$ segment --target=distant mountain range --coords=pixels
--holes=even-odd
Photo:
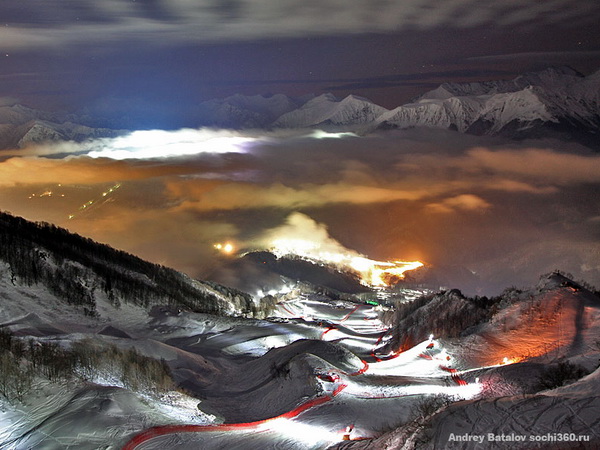
[[[245,97],[237,95],[220,100],[213,100],[201,104],[202,117],[208,125],[238,128],[298,128],[315,127],[338,130],[350,130],[364,134],[382,129],[401,129],[417,127],[430,127],[456,130],[460,132],[478,135],[502,135],[514,138],[543,137],[559,137],[578,140],[593,146],[600,145],[598,133],[600,126],[600,71],[586,77],[567,66],[522,75],[512,80],[492,81],[473,83],[445,83],[408,103],[389,110],[361,97],[353,95],[340,99],[331,94],[293,99],[282,95]]]
[[[329,93],[317,96],[312,95],[294,98],[280,94],[268,96],[245,96],[237,94],[223,99],[216,99],[201,103],[196,110],[197,125],[237,129],[318,128],[367,134],[378,130],[423,127],[443,128],[476,135],[500,135],[518,139],[552,137],[578,141],[593,148],[600,148],[600,71],[586,77],[567,66],[524,74],[512,80],[460,83],[445,83],[408,103],[390,110],[376,104],[365,98],[353,95],[340,99]],[[15,148],[38,142],[68,140],[82,141],[93,138],[115,136],[125,131],[93,126],[96,121],[88,116],[62,115],[34,110],[20,105],[0,107],[0,148]]]
[[[82,116],[42,111],[18,105],[0,106],[0,148],[22,148],[29,145],[43,142],[72,141],[79,142],[94,138],[113,137],[124,133],[124,131],[105,128],[95,126],[95,122],[92,118],[90,125],[83,124],[90,122],[90,118]]]

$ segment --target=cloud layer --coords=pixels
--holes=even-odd
[[[117,0],[80,0],[75,1],[20,3],[3,2],[0,8],[3,19],[8,25],[0,30],[0,39],[5,50],[52,47],[116,41],[159,41],[163,43],[208,42],[219,40],[253,40],[271,38],[383,32],[395,32],[408,29],[428,30],[440,27],[467,28],[492,24],[506,27],[537,22],[548,25],[577,21],[592,23],[598,19],[598,5],[594,0],[558,0],[539,2],[500,2],[493,0],[448,0],[442,3],[432,0],[408,0],[400,2],[381,0],[367,2],[330,0],[290,0],[282,2],[273,2],[269,0],[240,0],[201,2],[178,0],[164,0],[129,2]]]
[[[167,157],[145,158],[147,148],[134,139],[103,140],[79,146],[28,148],[24,157],[9,151],[0,163],[0,207],[31,219],[49,221],[152,260],[203,277],[222,261],[212,244],[228,241],[243,249],[263,248],[275,230],[296,218],[295,226],[307,225],[302,233],[330,241],[377,260],[423,260],[438,267],[459,267],[478,274],[478,283],[456,280],[458,288],[489,291],[510,285],[534,282],[539,274],[559,267],[600,284],[600,263],[597,252],[580,250],[596,248],[599,211],[596,195],[600,184],[600,156],[576,147],[530,142],[518,147],[498,140],[487,141],[450,132],[409,130],[359,138],[351,135],[335,139],[318,139],[310,132],[252,134],[190,129],[152,134],[174,151]],[[223,139],[243,144],[243,149],[225,144],[230,151],[222,152]],[[194,153],[190,142],[215,144],[198,146]],[[128,158],[114,150],[125,146]],[[104,195],[117,181],[121,187]]]

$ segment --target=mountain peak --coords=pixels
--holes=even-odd
[[[575,69],[568,65],[561,65],[559,66],[552,66],[537,72],[530,72],[533,73],[555,75],[573,76],[581,78],[585,76]]]
[[[338,102],[340,101],[336,96],[331,93],[325,93],[315,97],[308,102],[306,103],[315,102],[327,101],[330,102]]]
[[[373,103],[372,101],[364,97],[358,96],[359,95],[350,94],[342,100],[342,102],[347,101],[355,101],[364,102]]]
[[[380,128],[435,127],[476,134],[502,134],[515,138],[524,138],[547,133],[559,138],[575,139],[593,148],[597,147],[597,132],[600,125],[600,70],[586,77],[570,66],[558,66],[523,74],[510,80],[503,80],[459,83],[455,82],[444,83],[413,101],[390,111],[361,96],[351,94],[341,99],[330,93],[292,97],[281,94],[251,95],[236,94],[222,99],[212,99],[198,105],[196,116],[199,125],[238,129],[269,129],[273,127],[293,128],[324,127],[330,130],[367,132]],[[74,140],[111,135],[106,129],[75,127],[79,123],[92,123],[87,119],[39,111],[16,104],[12,106],[0,106],[0,124],[5,133],[0,138],[0,148],[15,148],[24,142],[60,139]],[[43,121],[33,132],[24,125],[34,120]],[[67,118],[72,125],[66,126]]]
[[[541,71],[529,72],[519,76],[512,80],[515,86],[526,87],[523,85],[528,84],[542,87],[546,89],[552,89],[561,88],[571,83],[579,81],[585,77],[582,74],[568,66],[559,66],[557,67],[550,67]]]

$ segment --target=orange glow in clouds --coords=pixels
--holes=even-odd
[[[372,287],[389,287],[405,277],[405,272],[424,266],[423,262],[417,261],[408,262],[400,261],[378,261],[370,259],[355,252],[341,248],[334,250],[324,250],[320,244],[309,240],[293,238],[281,238],[273,241],[271,251],[277,256],[293,255],[323,264],[328,264],[336,266],[343,270],[350,270],[358,273],[362,284]]]
[[[417,261],[408,262],[404,261],[382,262],[372,260],[373,266],[368,273],[366,278],[363,273],[363,279],[368,285],[376,287],[384,287],[394,284],[394,279],[405,279],[405,272],[417,269],[424,266],[423,262]]]
[[[220,252],[227,255],[231,255],[235,252],[235,248],[233,244],[232,244],[228,242],[224,243],[220,243],[214,244],[214,248]]]

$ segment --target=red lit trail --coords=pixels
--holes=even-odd
[[[349,319],[351,315],[357,311],[360,307],[362,305],[358,305],[353,309],[344,317],[340,320],[340,324],[341,323]]]
[[[388,332],[383,332],[375,343],[371,352],[371,356],[374,358],[376,362],[381,362],[384,360],[382,359],[376,355],[376,351],[379,345],[380,344],[387,333]]]
[[[310,409],[330,401],[348,386],[344,384],[340,384],[331,394],[327,394],[308,401],[302,404],[290,411],[281,415],[268,419],[252,422],[229,424],[207,425],[169,425],[153,427],[134,436],[123,448],[123,450],[133,450],[145,442],[154,438],[165,435],[179,433],[202,432],[250,430],[278,419],[292,419],[304,412]]]
[[[361,360],[362,364],[363,362],[363,367],[357,371],[346,375],[350,376],[355,376],[360,375],[364,373],[369,369],[369,365],[367,361]]]
[[[289,314],[289,315],[293,317],[294,315],[294,313],[283,303],[278,304],[281,306],[283,310]]]
[[[466,385],[468,384],[463,378],[459,376],[456,369],[447,367],[442,365],[440,365],[440,369],[441,369],[450,373],[451,375],[452,380],[458,385]]]
[[[346,388],[347,384],[339,383],[332,392],[304,402],[292,410],[278,416],[258,421],[237,423],[202,425],[184,425],[186,424],[156,426],[141,432],[135,436],[124,446],[122,450],[134,450],[144,443],[158,437],[172,434],[183,433],[218,432],[267,430],[270,422],[280,419],[292,419],[309,410],[331,401]],[[370,355],[377,363],[398,357],[401,352],[383,356],[376,354],[377,349],[387,334],[386,330],[379,335],[370,352]],[[351,373],[340,371],[340,374],[350,377],[362,375],[369,370],[369,363],[361,358],[362,367]],[[362,305],[357,305],[339,320],[338,324],[348,321],[359,310]],[[337,324],[330,324],[322,331],[321,338],[324,341],[327,334],[338,329]],[[452,379],[456,384],[467,384],[452,369],[445,369],[451,373]],[[282,309],[292,316],[293,312],[286,306],[282,304]],[[363,397],[364,398],[389,398],[385,396]]]
[[[333,330],[335,330],[338,328],[335,326],[329,326],[322,332],[321,336],[321,340],[324,340],[325,335],[329,332]]]

